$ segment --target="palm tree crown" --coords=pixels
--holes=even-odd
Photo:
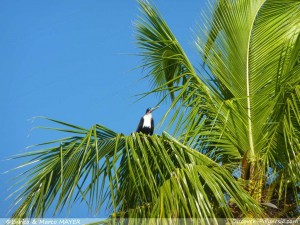
[[[13,218],[43,216],[47,209],[55,202],[57,211],[77,200],[86,202],[90,208],[96,211],[100,210],[104,202],[108,202],[112,218],[130,217],[135,218],[186,218],[279,217],[293,217],[300,213],[297,211],[300,176],[300,34],[300,2],[295,0],[282,1],[278,0],[218,0],[210,7],[196,37],[196,48],[199,53],[201,66],[198,68],[192,65],[178,42],[156,8],[146,1],[139,0],[142,15],[136,21],[136,38],[144,68],[153,85],[153,89],[148,94],[159,93],[160,101],[170,103],[170,109],[166,113],[165,118],[169,115],[168,125],[172,128],[172,135],[165,132],[161,135],[148,136],[137,132],[127,136],[116,133],[100,125],[87,129],[56,120],[48,119],[66,127],[53,129],[64,132],[71,132],[74,136],[42,144],[46,148],[24,154],[17,157],[30,157],[29,164],[34,163],[32,167],[20,177],[21,188],[16,198],[17,206]]]

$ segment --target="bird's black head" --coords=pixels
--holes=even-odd
[[[160,106],[157,106],[153,108],[147,108],[146,110],[146,114],[153,112],[153,111],[159,107]]]

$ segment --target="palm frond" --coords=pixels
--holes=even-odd
[[[136,29],[136,33],[137,45],[141,50],[140,56],[142,57],[143,63],[142,67],[146,69],[147,75],[152,81],[153,88],[147,94],[154,93],[158,93],[162,96],[161,101],[171,99],[171,103],[170,110],[166,113],[166,117],[172,109],[178,108],[170,121],[169,127],[177,123],[175,130],[180,131],[184,130],[187,126],[183,119],[184,119],[186,111],[192,110],[194,106],[199,108],[202,106],[201,110],[199,113],[201,116],[201,111],[205,111],[205,101],[212,101],[208,91],[202,80],[198,76],[194,68],[191,64],[184,51],[166,23],[159,13],[157,9],[146,1],[138,1],[141,7],[142,15],[135,23]]]
[[[99,210],[106,201],[113,217],[156,217],[160,218],[169,217],[194,217],[198,218],[204,216],[211,218],[220,215],[232,216],[226,195],[231,197],[244,216],[249,212],[257,216],[262,214],[256,203],[238,184],[231,174],[217,163],[206,156],[184,145],[167,134],[149,136],[138,134],[133,134],[129,136],[119,135],[100,125],[96,125],[87,131],[85,135],[63,142],[57,142],[55,147],[46,148],[33,153],[29,152],[17,157],[29,158],[32,164],[26,173],[22,173],[23,181],[15,199],[17,209],[12,216],[16,218],[31,217],[41,217],[54,203],[56,206],[54,214],[58,212],[65,206],[70,206],[76,201],[85,202],[91,210]],[[63,123],[68,133],[74,126]],[[58,129],[63,132],[65,128]]]
[[[261,138],[266,132],[269,122],[274,124],[277,122],[271,121],[278,97],[278,88],[287,82],[293,80],[292,86],[299,82],[299,71],[295,64],[298,60],[299,48],[299,3],[295,1],[278,1],[274,0],[264,1],[259,0],[253,1],[240,0],[231,2],[225,1],[218,1],[214,6],[212,15],[205,26],[201,26],[202,34],[207,34],[205,39],[197,38],[197,47],[202,54],[205,65],[209,70],[208,76],[212,79],[205,81],[212,90],[220,92],[223,99],[219,104],[220,111],[219,115],[223,115],[227,129],[238,131],[235,140],[241,147],[242,154],[252,149],[252,154],[258,154],[268,142],[269,138]],[[219,136],[220,138],[224,129],[224,123],[220,124]],[[230,101],[234,107],[226,108],[224,103]],[[231,121],[224,118],[232,118]]]
[[[81,129],[80,134],[85,134],[77,137],[79,128],[73,125],[59,121],[48,119],[54,122],[65,126],[65,128],[53,128],[53,130],[70,133],[73,128],[75,136],[69,138],[65,138],[37,145],[38,147],[50,144],[52,146],[18,155],[15,158],[27,158],[29,163],[34,165],[24,173],[20,174],[17,184],[21,187],[17,190],[18,194],[15,198],[15,206],[18,206],[12,217],[20,218],[27,217],[39,217],[43,215],[55,201],[57,206],[54,213],[63,208],[68,203],[73,203],[75,196],[82,192],[82,188],[85,184],[88,176],[91,180],[99,179],[98,174],[103,168],[96,163],[93,163],[93,159],[96,162],[112,152],[111,145],[111,140],[116,138],[117,134],[110,130],[100,125],[96,125],[89,130],[85,129]],[[98,185],[95,185],[93,188],[98,191]],[[102,151],[97,151],[100,146]],[[53,143],[57,146],[52,147]]]

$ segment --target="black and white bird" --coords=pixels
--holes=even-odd
[[[148,135],[152,135],[154,130],[154,121],[152,116],[152,112],[160,106],[156,106],[156,107],[147,109],[145,114],[141,119],[137,128],[136,132],[141,132]]]

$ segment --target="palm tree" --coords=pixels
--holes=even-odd
[[[138,133],[128,135],[118,134],[103,126],[97,124],[90,129],[86,129],[60,121],[48,119],[62,128],[51,128],[58,132],[71,133],[71,136],[38,145],[42,148],[16,157],[27,158],[30,168],[19,177],[20,188],[16,194],[16,208],[12,217],[18,218],[29,217],[42,217],[52,204],[56,204],[56,212],[76,201],[85,202],[91,210],[99,211],[106,202],[111,212],[111,218],[201,218],[205,220],[220,218],[249,217],[294,217],[298,216],[300,171],[300,34],[300,2],[296,0],[219,0],[210,6],[196,36],[196,48],[199,53],[199,68],[192,65],[178,42],[156,8],[146,1],[139,0],[142,16],[136,20],[136,37],[145,70],[153,85],[153,89],[147,94],[158,93],[161,101],[170,105],[164,119],[171,131],[157,135],[149,136]]]

